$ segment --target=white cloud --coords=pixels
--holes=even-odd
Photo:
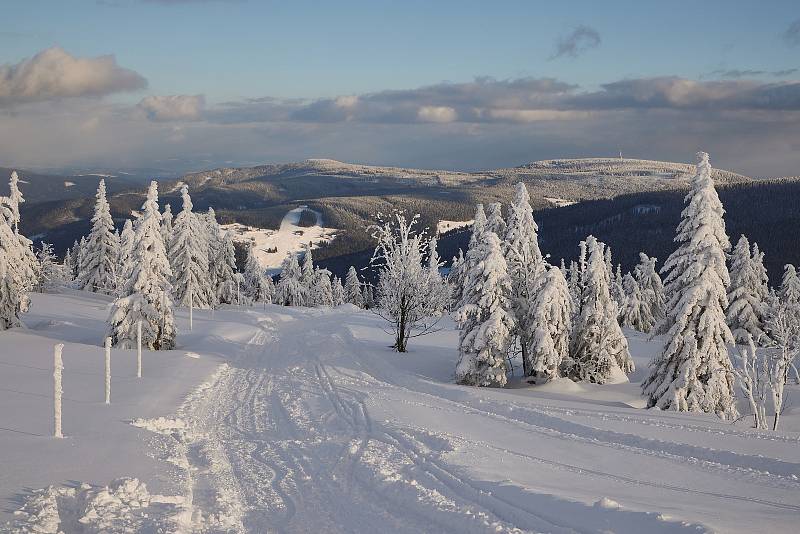
[[[97,97],[117,92],[137,90],[146,87],[148,81],[136,72],[119,66],[114,56],[109,55],[92,58],[77,58],[57,46],[40,52],[33,57],[12,65],[0,65],[0,106],[8,106],[20,103],[42,101],[70,97]]]
[[[424,122],[432,122],[445,123],[454,122],[458,117],[456,110],[451,107],[445,106],[423,106],[418,109],[417,117]]]
[[[192,121],[201,120],[205,107],[205,99],[203,95],[168,95],[166,96],[150,96],[146,97],[139,102],[138,108],[145,113],[150,120],[159,121]]]

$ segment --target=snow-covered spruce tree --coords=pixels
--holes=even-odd
[[[160,229],[161,217],[158,207],[158,196],[157,181],[152,181],[136,227],[132,257],[131,275],[124,289],[124,294],[114,302],[108,321],[110,326],[109,333],[113,346],[133,346],[136,342],[138,321],[142,322],[142,344],[151,350],[168,350],[174,347],[176,333],[169,280],[171,276],[171,271]]]
[[[364,297],[362,293],[361,283],[356,270],[355,267],[351,266],[346,275],[344,289],[344,301],[347,303],[352,304],[361,308],[365,307]]]
[[[530,376],[533,372],[533,357],[530,351],[536,335],[536,323],[538,319],[532,311],[532,306],[545,279],[541,276],[547,268],[538,244],[538,227],[534,220],[528,192],[524,184],[520,182],[516,185],[515,196],[509,208],[508,224],[502,245],[511,282],[510,302],[515,324],[515,328],[512,334],[519,344],[522,355],[523,375]]]
[[[766,311],[765,304],[762,300],[760,287],[761,282],[755,260],[751,255],[750,245],[746,237],[742,235],[731,253],[730,284],[728,288],[728,307],[726,313],[726,320],[735,338],[738,343],[749,343],[748,333],[757,344],[761,342],[764,336],[763,325],[764,316]]]
[[[306,294],[300,280],[301,276],[301,269],[296,255],[290,252],[284,260],[276,289],[276,304],[287,306],[305,306]]]
[[[170,248],[173,234],[173,215],[170,204],[166,204],[162,216],[161,229],[162,237],[166,245],[168,256],[171,258]]]
[[[645,296],[638,282],[630,273],[626,273],[623,282],[623,286],[626,296],[625,306],[621,312],[620,317],[620,323],[623,327],[632,328],[640,332],[648,332],[652,327],[654,320],[651,314],[650,304]]]
[[[437,239],[433,236],[429,242],[428,247],[427,282],[431,309],[434,310],[434,314],[440,314],[444,312],[450,303],[451,297],[451,287],[441,275],[439,270],[442,264],[439,257],[437,249]]]
[[[501,203],[489,203],[487,209],[486,214],[487,220],[487,224],[486,226],[488,230],[493,232],[502,240],[503,236],[505,236],[507,229],[507,225],[502,214],[502,207]]]
[[[116,264],[117,266],[115,270],[116,274],[115,292],[117,296],[122,296],[125,287],[130,277],[133,264],[133,255],[135,236],[133,228],[133,224],[130,219],[126,219],[120,237],[120,246],[119,244]]]
[[[784,266],[784,274],[783,276],[779,294],[781,300],[790,304],[796,304],[800,303],[800,279],[797,274],[795,267],[791,263]]]
[[[666,261],[662,271],[666,272],[665,289],[668,298],[665,321],[667,341],[661,354],[652,361],[649,375],[642,383],[643,393],[648,399],[648,407],[681,411],[694,411],[714,413],[725,419],[734,419],[737,415],[734,400],[734,377],[727,347],[734,339],[725,321],[727,302],[726,287],[730,281],[724,254],[730,247],[723,217],[724,210],[714,187],[707,153],[700,152],[698,156],[697,172],[692,181],[675,240],[679,245]]]
[[[530,375],[536,377],[537,381],[548,381],[559,376],[561,363],[568,356],[572,314],[572,305],[567,283],[562,271],[556,267],[551,267],[539,275],[542,279],[535,297],[529,308],[528,314],[532,319],[531,324],[533,331],[528,352]]]
[[[221,229],[217,221],[214,209],[210,206],[204,218],[206,228],[205,239],[207,243],[209,263],[209,270],[210,290],[212,301],[211,307],[216,308],[219,303],[218,296],[219,281],[217,276],[219,272],[214,268],[222,246],[222,234]]]
[[[36,289],[41,292],[51,291],[64,282],[63,267],[58,264],[51,244],[45,242],[41,242],[40,247],[36,254],[39,262],[38,279]]]
[[[265,271],[262,267],[255,253],[255,246],[250,244],[243,274],[244,280],[244,285],[243,289],[249,300],[255,303],[271,303],[273,299],[275,290],[271,277],[267,275]]]
[[[466,256],[470,269],[465,273],[463,302],[456,315],[460,330],[459,345],[460,358],[455,371],[456,381],[461,384],[477,386],[504,387],[507,381],[507,367],[506,356],[514,325],[514,321],[508,296],[511,290],[511,282],[499,239],[493,232],[485,231],[479,233],[479,240],[472,245]]]
[[[459,249],[458,255],[453,257],[451,264],[451,267],[447,276],[447,281],[451,289],[451,300],[449,308],[451,311],[458,308],[462,297],[463,289],[464,254],[462,249]]]
[[[211,307],[213,300],[210,293],[211,283],[209,276],[208,247],[205,237],[206,233],[206,227],[203,221],[192,211],[193,205],[186,185],[182,185],[181,192],[183,204],[182,209],[175,218],[172,225],[171,240],[169,247],[172,276],[173,295],[178,306],[187,307],[191,306],[200,309],[207,309]],[[163,236],[164,223],[162,222],[161,228]]]
[[[315,268],[313,276],[313,280],[308,291],[308,305],[315,307],[329,307],[334,305],[333,291],[331,281],[331,273],[326,269]]]
[[[770,297],[770,290],[768,274],[764,264],[764,253],[759,250],[758,244],[754,242],[752,245],[752,251],[751,258],[757,281],[758,281],[755,286],[755,294],[759,301],[766,304]]]
[[[74,262],[72,256],[71,248],[67,248],[65,252],[64,257],[62,264],[62,268],[65,282],[72,282],[73,278]]]
[[[115,230],[109,204],[106,197],[106,188],[104,180],[101,180],[96,193],[96,201],[92,223],[92,227],[84,248],[85,248],[77,279],[79,287],[88,291],[109,294],[114,292],[117,278],[116,273],[119,242]]]
[[[376,308],[376,303],[375,292],[373,286],[368,283],[362,283],[362,294],[364,302],[364,309],[370,310]]]
[[[20,325],[19,315],[22,307],[22,300],[25,296],[24,285],[22,279],[25,275],[24,268],[24,259],[20,243],[16,237],[12,228],[14,219],[11,200],[7,197],[0,197],[0,330],[16,327]]]
[[[338,306],[342,305],[345,301],[344,296],[345,296],[344,287],[341,280],[338,276],[333,276],[331,282],[332,290],[333,306]]]
[[[621,373],[630,374],[635,368],[628,350],[628,345],[617,320],[619,314],[616,304],[611,296],[609,274],[604,257],[604,245],[596,240],[592,235],[586,239],[588,258],[583,276],[580,312],[577,316],[573,330],[569,360],[565,360],[564,370],[566,375],[576,381],[587,381],[602,384],[613,378],[621,378]]]
[[[396,211],[391,217],[384,219],[379,215],[377,224],[368,228],[376,242],[376,247],[372,257],[371,264],[378,269],[378,279],[375,312],[389,324],[394,336],[393,348],[399,352],[406,352],[408,339],[434,332],[440,309],[439,304],[431,299],[428,293],[428,270],[423,264],[423,260],[428,253],[429,242],[424,231],[419,232],[414,228],[418,224],[419,214],[408,220],[402,212]]]
[[[655,266],[657,259],[640,252],[639,255],[640,261],[634,269],[634,276],[641,292],[641,297],[646,304],[648,309],[642,317],[640,325],[642,332],[649,333],[659,322],[663,321],[665,314],[664,290],[661,278],[656,271]]]
[[[33,250],[33,244],[30,240],[19,232],[20,214],[20,204],[25,202],[19,186],[19,178],[16,171],[12,171],[9,183],[10,194],[6,201],[6,209],[10,211],[8,215],[9,223],[18,242],[21,255],[20,263],[13,269],[20,278],[22,294],[20,304],[21,311],[26,312],[30,303],[27,293],[33,289],[37,281],[38,262]]]
[[[214,264],[212,268],[217,285],[216,301],[221,304],[232,304],[236,302],[237,296],[237,287],[235,275],[236,271],[235,253],[235,249],[230,231],[224,233],[222,240],[217,249],[217,256]]]
[[[571,260],[567,273],[567,277],[568,285],[573,304],[573,311],[577,310],[580,297],[581,289],[579,263],[573,260]]]
[[[310,244],[306,244],[304,248],[303,260],[301,266],[301,276],[300,280],[307,295],[311,292],[311,291],[315,282],[315,277],[312,252]],[[313,306],[313,304],[306,304],[309,306]]]

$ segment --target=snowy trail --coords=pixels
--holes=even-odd
[[[195,395],[181,411],[203,441],[197,448],[212,451],[216,467],[209,470],[201,455],[188,455],[194,471],[194,504],[206,516],[218,517],[204,526],[225,524],[230,529],[249,532],[421,532],[597,532],[610,527],[616,532],[746,531],[767,520],[787,524],[800,514],[800,466],[793,454],[748,454],[750,443],[763,437],[721,425],[685,424],[669,415],[629,410],[594,410],[505,390],[464,389],[403,367],[405,356],[388,352],[374,316],[343,310],[273,309],[258,315],[256,332],[240,353],[226,365],[202,395]],[[778,435],[776,442],[796,448],[797,439]],[[628,422],[623,432],[613,427],[621,421]],[[219,495],[228,496],[221,511]],[[434,355],[439,347],[424,347]]]

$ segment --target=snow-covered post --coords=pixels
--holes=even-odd
[[[106,336],[105,341],[105,404],[110,404],[111,384],[111,338]]]
[[[54,347],[54,371],[53,375],[54,379],[54,438],[63,438],[62,429],[62,406],[61,402],[62,390],[62,375],[63,365],[62,356],[63,344],[56,344]]]
[[[140,319],[137,323],[137,378],[141,378],[142,374],[142,323]]]

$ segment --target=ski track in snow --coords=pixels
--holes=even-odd
[[[800,464],[790,459],[744,452],[754,441],[796,447],[798,439],[789,435],[750,432],[734,427],[679,420],[663,414],[631,409],[574,408],[550,399],[522,396],[519,391],[464,388],[439,381],[392,363],[408,356],[391,354],[367,330],[380,327],[374,316],[345,309],[317,310],[271,307],[268,312],[249,311],[241,314],[254,332],[207,381],[194,390],[174,416],[132,422],[155,433],[161,444],[154,453],[181,470],[181,497],[150,496],[137,480],[119,480],[104,489],[87,487],[41,490],[25,508],[30,524],[57,526],[59,520],[75,532],[484,532],[688,532],[752,530],[742,517],[756,524],[767,516],[784,525],[800,515]],[[99,513],[78,522],[76,512],[98,509]]]

